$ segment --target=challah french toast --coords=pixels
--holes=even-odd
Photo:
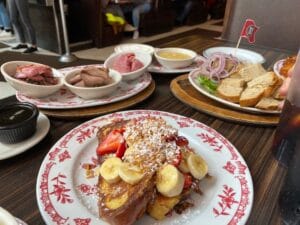
[[[112,225],[131,225],[147,211],[149,215],[156,219],[163,219],[183,198],[190,191],[194,181],[198,181],[206,176],[208,169],[206,162],[188,146],[188,140],[182,136],[178,136],[177,130],[169,125],[162,118],[148,117],[142,119],[116,122],[99,129],[98,136],[99,144],[97,149],[97,153],[100,163],[98,187],[99,199],[99,213],[100,217]]]

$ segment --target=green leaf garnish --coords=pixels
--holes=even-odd
[[[214,81],[205,76],[201,76],[201,74],[198,78],[197,76],[197,80],[201,86],[203,86],[209,93],[213,94],[215,93],[218,86],[218,84]]]

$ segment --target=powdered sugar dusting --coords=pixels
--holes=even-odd
[[[130,150],[126,152],[123,158],[124,161],[132,164],[136,164],[140,167],[145,171],[150,172],[154,172],[161,166],[166,162],[170,162],[176,158],[180,152],[180,147],[174,142],[167,141],[167,138],[173,136],[177,135],[177,130],[166,123],[166,121],[161,118],[148,117],[140,120],[132,120],[126,125],[124,134],[124,138],[125,138]]]

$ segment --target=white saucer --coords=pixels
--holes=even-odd
[[[39,115],[37,123],[37,128],[35,134],[29,138],[21,142],[20,142],[13,144],[5,144],[0,142],[0,160],[6,159],[14,156],[24,152],[32,147],[44,138],[48,132],[50,127],[50,122],[48,118],[43,114],[39,112]]]

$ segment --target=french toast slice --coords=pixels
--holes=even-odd
[[[114,184],[110,184],[100,177],[99,180],[99,215],[111,225],[128,225],[132,224],[144,214],[147,208],[148,203],[152,201],[155,197],[156,192],[155,187],[154,176],[145,176],[142,181],[135,185],[131,185],[121,180],[117,183]]]
[[[99,213],[100,217],[112,225],[128,225],[132,224],[145,213],[148,203],[152,201],[155,197],[156,193],[154,178],[154,173],[147,173],[140,182],[134,185],[129,184],[121,180],[116,183],[108,183],[100,175],[98,182],[98,194],[99,198],[98,203]],[[99,142],[102,142],[107,136],[110,132],[116,129],[119,129],[125,125],[128,121],[122,121],[115,122],[102,127],[98,131],[97,135]],[[104,157],[99,158],[99,162],[103,162],[107,156],[102,156]]]

